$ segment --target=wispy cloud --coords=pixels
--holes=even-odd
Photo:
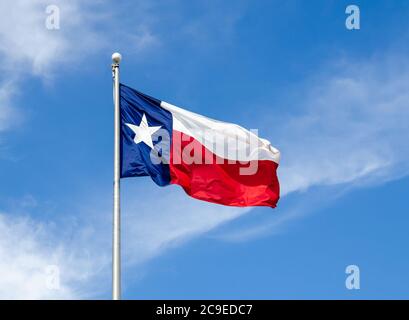
[[[0,10],[8,13],[3,15],[0,24],[0,55],[5,63],[2,64],[1,68],[13,74],[38,75],[45,77],[59,65],[76,59],[78,54],[87,49],[95,47],[94,51],[100,47],[100,42],[96,37],[89,22],[95,18],[92,12],[86,17],[79,1],[55,1],[54,3],[60,10],[60,30],[51,30],[46,27],[46,8],[50,5],[49,1],[42,0],[32,1],[17,0],[11,4],[4,2],[0,6]],[[76,41],[80,36],[84,41]]]
[[[98,0],[85,2],[77,0],[67,1],[57,0],[52,2],[53,6],[58,7],[59,19],[59,29],[47,29],[46,20],[49,14],[45,10],[51,3],[46,0],[27,1],[17,0],[11,5],[5,2],[0,4],[0,12],[7,12],[0,21],[0,56],[4,62],[0,68],[13,73],[22,73],[26,75],[32,74],[47,77],[64,65],[82,61],[85,57],[89,58],[103,49],[111,49],[112,44],[119,45],[121,41],[126,43],[128,47],[134,46],[140,50],[146,49],[157,41],[155,36],[147,23],[138,20],[137,28],[129,30],[123,28],[117,23],[121,18],[119,14],[122,10],[122,6],[112,2],[105,3]],[[143,15],[146,11],[135,10],[135,16]],[[132,41],[128,40],[132,35]],[[141,9],[146,10],[144,5]],[[141,0],[140,4],[146,2]]]
[[[72,213],[60,212],[57,219],[47,222],[30,218],[30,210],[41,210],[41,204],[32,196],[24,197],[19,208],[13,207],[14,214],[0,214],[0,273],[7,276],[0,277],[0,298],[39,299],[69,299],[107,297],[110,289],[111,217],[109,189],[97,191],[93,196],[78,200],[81,204]],[[250,209],[219,206],[190,198],[177,186],[162,188],[155,186],[150,180],[140,184],[133,180],[133,183],[123,183],[123,253],[124,267],[129,272],[149,260],[161,254],[246,213]],[[54,290],[47,287],[47,269],[49,265],[59,267],[61,288]]]
[[[13,81],[8,81],[0,84],[0,132],[8,129],[11,125],[10,120],[17,111],[12,108],[11,103],[12,99],[15,94],[15,89],[13,85]]]
[[[139,21],[137,29],[129,32],[123,29],[116,21],[120,19],[117,15],[120,11],[121,6],[111,3],[104,3],[98,0],[85,2],[77,0],[67,1],[58,0],[51,2],[54,6],[58,7],[60,17],[59,29],[47,29],[46,20],[49,14],[45,9],[51,4],[46,0],[39,0],[33,1],[17,0],[12,3],[0,2],[0,11],[4,13],[0,22],[0,58],[2,62],[0,69],[2,76],[0,83],[0,131],[12,127],[11,115],[17,110],[14,100],[23,82],[34,77],[50,82],[60,74],[62,70],[69,71],[79,70],[78,63],[83,61],[85,56],[88,59],[106,49],[107,59],[114,46],[129,49],[135,54],[141,54],[158,43],[157,37],[148,26]],[[116,11],[112,11],[108,5],[112,5]],[[143,16],[144,12],[137,12]]]
[[[82,297],[82,291],[78,285],[84,283],[91,266],[90,260],[69,248],[61,237],[57,237],[61,230],[55,230],[56,226],[52,223],[41,222],[33,220],[27,216],[19,216],[0,213],[0,275],[0,299],[69,299]],[[49,272],[56,266],[60,275],[58,288],[51,278],[58,275],[56,271]]]
[[[380,183],[409,173],[409,143],[405,137],[409,134],[409,70],[407,60],[401,57],[387,57],[383,59],[378,58],[364,62],[343,63],[335,73],[317,78],[312,85],[307,85],[305,89],[306,94],[297,102],[296,109],[298,114],[275,120],[279,123],[273,135],[280,146],[283,156],[280,172],[283,194],[306,189],[313,186],[365,183]]]
[[[27,77],[38,76],[44,79],[50,78],[55,70],[62,64],[72,61],[72,58],[78,56],[79,51],[84,50],[84,44],[97,47],[90,30],[84,25],[78,1],[63,2],[57,1],[60,7],[63,20],[63,27],[59,30],[47,30],[45,22],[47,17],[46,9],[50,2],[41,0],[37,1],[16,0],[12,4],[4,2],[0,3],[0,11],[4,13],[0,22],[0,52],[2,80],[0,84],[0,131],[12,128],[15,123],[17,109],[15,105],[15,99],[22,81]],[[77,42],[75,38],[77,34],[81,34],[88,40]]]

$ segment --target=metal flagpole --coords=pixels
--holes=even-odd
[[[120,240],[120,136],[121,132],[120,123],[120,110],[119,77],[119,64],[122,58],[119,53],[114,53],[112,56],[112,67],[114,91],[114,181],[113,185],[114,189],[113,199],[114,203],[113,210],[113,227],[112,260],[112,300],[121,300],[121,263]]]

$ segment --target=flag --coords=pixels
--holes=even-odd
[[[244,129],[238,125],[215,120],[186,110],[149,96],[120,83],[121,137],[121,178],[141,176],[150,176],[157,185],[162,186],[173,184],[180,185],[188,195],[197,199],[230,206],[264,206],[275,207],[279,198],[279,184],[276,172],[279,163],[280,153],[268,140],[259,138],[256,132]]]

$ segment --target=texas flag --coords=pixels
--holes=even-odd
[[[211,119],[154,98],[121,84],[120,89],[121,129],[121,177],[150,176],[157,185],[179,184],[187,194],[197,199],[230,206],[264,206],[275,207],[279,198],[279,184],[276,172],[281,154],[266,140],[258,137],[257,132],[245,129],[237,125]]]

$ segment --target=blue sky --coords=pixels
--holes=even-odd
[[[110,58],[114,51],[122,52],[121,81],[158,98],[210,117],[254,128],[283,153],[279,173],[283,194],[277,209],[257,208],[239,209],[214,205],[190,199],[176,185],[160,189],[148,178],[127,179],[122,182],[123,220],[123,297],[130,299],[161,298],[167,299],[222,298],[278,299],[283,298],[408,298],[409,286],[407,245],[409,164],[409,59],[409,2],[395,1],[161,1],[53,1],[60,9],[60,30],[45,29],[47,0],[20,1],[0,5],[1,11],[8,13],[0,23],[0,55],[2,59],[0,87],[0,298],[110,298],[113,115]],[[359,5],[361,13],[361,29],[352,31],[345,29],[345,7],[351,4]],[[360,267],[361,289],[347,291],[345,269],[349,264]],[[59,268],[60,288],[51,290],[46,285],[49,265]]]

